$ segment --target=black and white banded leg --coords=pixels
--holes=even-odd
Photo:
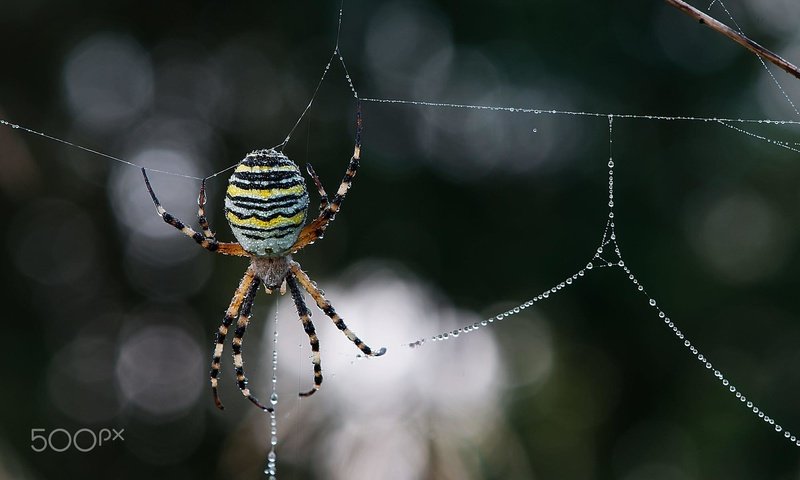
[[[305,397],[309,396],[316,392],[321,386],[323,379],[321,364],[320,347],[318,338],[316,334],[315,328],[310,318],[311,314],[306,305],[303,294],[292,274],[286,276],[286,283],[287,283],[297,310],[299,317],[305,332],[308,336],[310,342],[312,354],[312,361],[314,372],[314,385],[312,389],[306,392],[300,393],[300,396]]]
[[[356,143],[354,149],[353,155],[350,160],[348,167],[336,192],[329,202],[325,194],[325,208],[321,209],[320,213],[317,218],[310,222],[302,229],[296,242],[292,246],[290,251],[294,253],[311,244],[322,237],[330,222],[334,220],[336,214],[339,210],[344,199],[351,186],[359,167],[361,151],[361,139],[362,121],[360,103],[359,104],[357,113],[356,128]],[[321,183],[318,183],[318,189],[322,195],[322,191]],[[311,177],[316,177],[313,173]],[[309,173],[313,172],[312,168]]]
[[[211,229],[211,228],[205,213],[205,208],[206,198],[205,191],[206,179],[201,180],[201,186],[198,198],[198,222],[202,230],[205,237],[210,240],[216,241],[215,235]]]
[[[210,251],[228,255],[245,256],[249,255],[237,242],[218,242],[214,237],[210,230],[204,211],[205,196],[204,183],[201,187],[201,192],[198,198],[198,219],[204,233],[199,233],[165,210],[160,203],[153,190],[150,183],[145,168],[141,169],[149,193],[156,208],[158,214],[163,220],[194,240],[202,247]]]
[[[351,330],[347,326],[342,319],[336,312],[331,304],[303,270],[297,262],[291,261],[290,268],[292,273],[300,284],[312,297],[315,301],[318,307],[331,319],[336,327],[352,342],[366,356],[378,356],[382,355],[387,351],[384,347],[375,352],[368,346]]]
[[[321,212],[327,209],[329,204],[329,200],[326,192],[318,176],[314,170],[312,165],[310,163],[306,165],[308,173],[314,182],[320,196],[320,205],[319,210]]]
[[[242,350],[243,338],[248,326],[255,295],[261,283],[260,279],[256,277],[242,304],[236,328],[232,342],[233,357],[236,376],[238,386],[243,395],[254,404],[261,409],[265,411],[271,411],[271,408],[264,405],[254,396],[252,395],[248,386],[248,380],[245,374],[243,365]]]
[[[243,306],[249,297],[251,302],[260,282],[252,267],[248,268],[239,284],[228,308],[215,336],[214,347],[210,372],[210,379],[213,398],[216,406],[222,410],[224,406],[219,398],[218,387],[220,364],[226,337],[230,326],[243,309]]]

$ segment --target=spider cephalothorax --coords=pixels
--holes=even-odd
[[[244,371],[241,349],[256,292],[262,284],[269,293],[278,288],[283,292],[288,287],[311,346],[314,371],[314,387],[300,396],[308,396],[318,390],[322,382],[322,376],[319,343],[301,287],[311,295],[317,305],[334,323],[366,356],[381,356],[386,350],[374,351],[360,340],[345,324],[315,284],[290,256],[320,238],[337,213],[357,171],[360,159],[361,110],[357,115],[356,145],[347,170],[335,195],[329,199],[312,167],[308,164],[308,172],[314,181],[321,198],[320,214],[304,227],[309,202],[304,180],[297,165],[279,151],[272,149],[252,151],[238,164],[230,178],[225,201],[225,215],[238,242],[218,242],[205,216],[205,181],[202,182],[198,199],[198,221],[203,233],[196,231],[165,211],[154,194],[144,169],[142,169],[146,185],[159,215],[167,222],[208,250],[223,254],[250,257],[251,262],[234,295],[216,335],[210,375],[213,396],[217,407],[224,408],[218,396],[218,377],[224,342],[233,320],[237,321],[232,347],[238,385],[243,394],[257,406],[269,410],[250,393]]]

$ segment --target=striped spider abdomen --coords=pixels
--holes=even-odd
[[[262,257],[278,257],[287,255],[298,237],[306,217],[309,199],[304,180],[297,165],[282,153],[273,149],[251,151],[238,165],[230,177],[225,200],[225,215],[237,240],[246,251],[252,255]]]

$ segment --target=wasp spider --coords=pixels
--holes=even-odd
[[[225,201],[225,215],[238,242],[218,242],[205,215],[205,180],[201,184],[198,200],[198,221],[203,233],[197,232],[166,211],[160,204],[143,169],[145,183],[159,214],[163,220],[194,240],[203,248],[221,254],[250,257],[250,263],[234,295],[216,334],[210,374],[212,392],[216,407],[223,409],[218,393],[218,378],[223,345],[231,325],[236,319],[237,323],[232,344],[233,356],[238,386],[244,396],[261,409],[268,410],[249,390],[243,366],[242,344],[256,293],[262,283],[268,294],[277,289],[283,294],[288,287],[311,346],[314,375],[314,388],[299,395],[308,397],[319,389],[323,380],[318,338],[300,287],[309,293],[319,307],[333,322],[337,328],[367,356],[378,356],[385,353],[385,347],[375,352],[349,329],[322,292],[291,256],[321,237],[339,210],[359,166],[360,154],[361,114],[358,110],[355,148],[347,170],[337,191],[330,200],[310,164],[307,169],[321,197],[320,212],[316,218],[304,226],[309,201],[304,180],[297,165],[277,149],[254,150],[238,164],[230,178]]]

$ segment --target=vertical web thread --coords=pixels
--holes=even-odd
[[[278,352],[277,348],[278,332],[279,296],[276,295],[273,338],[272,343],[272,390],[270,398],[271,409],[269,409],[270,423],[270,432],[269,437],[270,449],[267,455],[267,463],[264,472],[268,477],[268,480],[277,480],[277,454],[276,449],[278,442],[277,415],[277,406],[278,402],[277,383]]]

